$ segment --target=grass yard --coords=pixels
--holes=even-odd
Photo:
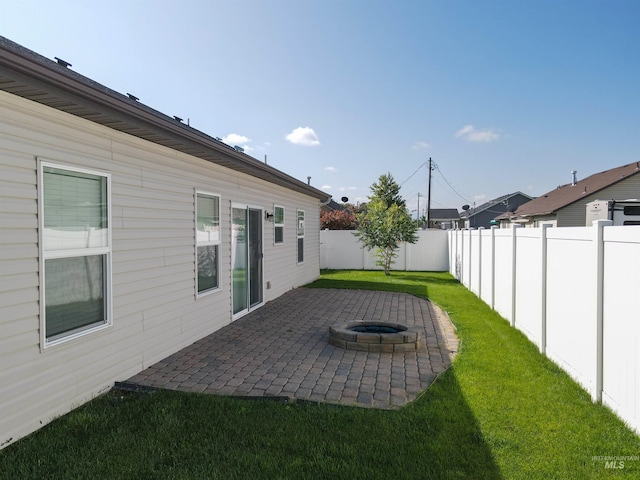
[[[381,272],[355,271],[327,271],[309,287],[375,289],[405,292],[431,299],[449,313],[463,343],[454,364],[414,403],[394,412],[315,404],[244,400],[198,394],[159,391],[145,394],[112,391],[48,425],[36,433],[0,451],[0,479],[53,478],[83,478],[332,479],[433,479],[640,478],[640,460],[626,461],[623,469],[607,469],[603,460],[591,460],[595,456],[640,456],[640,439],[603,406],[593,404],[587,394],[517,331],[446,273],[394,272],[388,278]]]

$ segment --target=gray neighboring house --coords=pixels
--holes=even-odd
[[[429,209],[429,219],[431,226],[430,228],[449,229],[453,229],[458,228],[460,220],[460,215],[456,209],[452,208],[446,208],[442,209]]]
[[[49,60],[0,36],[0,449],[14,442],[160,360],[298,286],[308,283],[319,277],[320,262],[319,227],[320,207],[330,196],[180,121],[144,105],[133,95],[123,95],[73,71],[66,62]]]
[[[514,211],[520,206],[532,200],[532,197],[523,193],[518,191],[494,199],[474,208],[461,212],[460,216],[462,220],[464,228],[479,228],[481,227],[488,228],[499,223],[496,219],[501,214]]]
[[[344,204],[339,203],[332,199],[327,203],[322,205],[321,208],[321,213],[328,213],[333,211],[337,211],[344,210],[345,208]]]
[[[640,161],[628,164],[591,175],[581,180],[577,180],[576,172],[572,172],[573,176],[571,183],[560,185],[555,189],[520,206],[515,212],[502,214],[498,219],[502,227],[509,227],[513,224],[519,224],[528,227],[538,227],[545,224],[561,227],[586,226],[586,204],[595,200],[617,200],[640,199]]]

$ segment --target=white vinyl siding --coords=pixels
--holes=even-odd
[[[220,222],[220,199],[218,195],[196,192],[196,295],[202,295],[219,289],[220,284],[219,267],[219,247],[221,239]]]
[[[275,205],[274,208],[274,244],[278,245],[284,243],[285,217],[285,208],[281,206]]]
[[[3,447],[112,387],[115,381],[123,381],[186,346],[227,325],[231,320],[231,202],[243,203],[271,210],[271,205],[281,205],[287,214],[283,244],[275,246],[272,224],[264,224],[264,263],[265,303],[319,277],[319,200],[312,197],[104,127],[0,91],[0,301],[0,443]],[[109,173],[112,280],[112,325],[75,340],[42,350],[40,335],[40,281],[38,206],[38,156],[74,169]],[[195,192],[214,192],[220,196],[219,292],[195,298]],[[296,209],[306,210],[305,263],[296,266]]]
[[[107,174],[40,161],[40,194],[40,242],[42,255],[41,268],[41,317],[44,346],[67,340],[111,324],[110,305],[111,251],[109,205],[110,178]]]

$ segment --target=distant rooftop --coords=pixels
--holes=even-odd
[[[586,195],[590,195],[632,176],[640,173],[640,162],[635,162],[623,166],[597,173],[578,181],[558,186],[557,188],[535,199],[520,206],[513,214],[513,216],[522,217],[553,214],[558,210],[580,200]],[[507,218],[510,214],[504,214],[497,218],[502,219]]]

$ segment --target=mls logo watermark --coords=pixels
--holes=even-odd
[[[604,462],[604,469],[613,470],[621,470],[625,469],[625,465],[627,465],[631,462],[640,460],[640,456],[637,455],[633,456],[592,456],[592,462]]]
[[[612,460],[614,461],[605,461],[605,465],[604,468],[607,469],[624,469],[624,465],[625,465],[624,461]]]

